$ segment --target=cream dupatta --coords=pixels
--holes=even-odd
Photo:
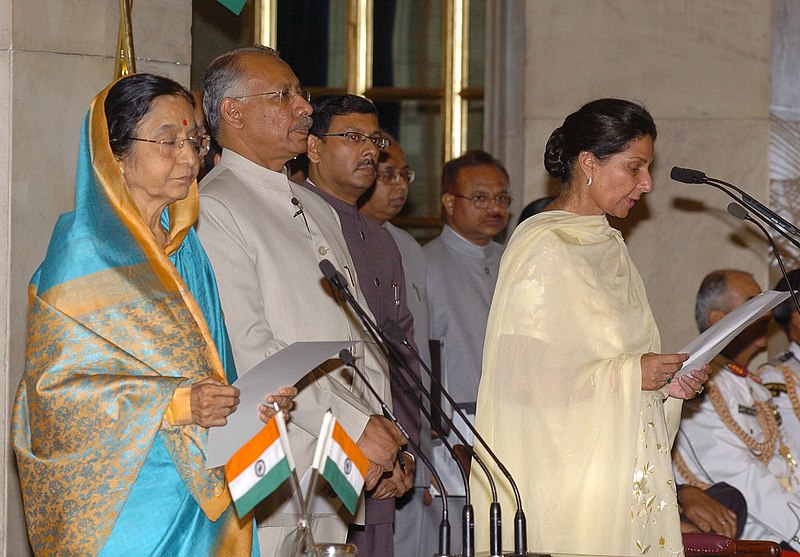
[[[556,210],[529,219],[515,231],[503,258],[489,318],[477,410],[477,427],[519,482],[528,521],[529,547],[535,551],[626,555],[637,552],[633,531],[632,490],[642,401],[640,361],[641,354],[660,351],[660,338],[641,280],[619,232],[611,227],[604,216],[580,216]],[[475,469],[471,482],[476,512],[477,550],[488,549],[487,529],[481,520],[490,500],[485,478]],[[497,485],[505,517],[504,547],[511,547],[514,500],[505,480]],[[674,437],[681,405],[669,403],[672,422],[668,435]],[[650,393],[658,406],[655,410],[664,425],[660,402],[666,393]]]

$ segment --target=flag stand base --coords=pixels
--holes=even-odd
[[[324,543],[314,544],[314,552],[313,557],[328,557],[351,556],[357,555],[357,549],[355,545],[351,544],[340,544],[336,543],[332,544]]]

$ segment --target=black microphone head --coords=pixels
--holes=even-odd
[[[336,269],[332,263],[327,259],[322,259],[318,264],[321,271],[324,277],[331,282],[336,278],[338,273]]]
[[[300,202],[296,197],[292,197],[291,199],[291,203],[294,205],[299,207],[300,206]]]
[[[742,220],[746,220],[749,218],[749,214],[747,210],[743,207],[737,203],[732,202],[727,205],[727,210],[730,214],[738,219]]]
[[[351,352],[347,349],[342,349],[339,353],[339,357],[346,366],[354,367],[354,358]]]
[[[705,183],[707,180],[706,174],[700,171],[675,166],[671,169],[670,176],[671,179],[684,183],[693,184],[698,184]]]
[[[381,327],[382,332],[390,338],[396,342],[405,343],[407,339],[403,331],[397,322],[390,318],[387,318],[383,323]]]
[[[342,276],[328,259],[322,259],[318,264],[321,271],[326,280],[328,280],[338,291],[345,291],[347,287]]]

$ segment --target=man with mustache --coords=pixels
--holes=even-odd
[[[481,374],[484,339],[490,304],[498,274],[503,246],[492,239],[506,228],[509,216],[509,177],[503,165],[491,155],[483,151],[470,151],[443,166],[441,202],[446,223],[440,235],[424,246],[427,263],[426,287],[429,317],[430,338],[441,342],[442,375],[445,386],[464,412],[473,419]],[[444,447],[434,441],[434,464],[442,476],[448,493],[463,498],[465,492],[461,476]],[[451,433],[449,438],[467,466],[470,460],[459,438]],[[471,439],[471,432],[464,425],[460,429],[467,439]],[[455,510],[463,499],[451,505]],[[458,540],[453,551],[460,551]]]
[[[379,326],[390,318],[400,325],[410,342],[414,344],[413,319],[406,303],[407,294],[400,252],[388,231],[371,219],[359,214],[357,201],[375,182],[380,151],[388,146],[390,141],[381,135],[376,108],[370,101],[356,95],[329,95],[313,101],[315,117],[308,138],[309,176],[304,185],[331,205],[339,215],[343,233],[368,305]],[[400,454],[391,473],[386,475],[366,499],[366,522],[364,527],[351,526],[348,540],[357,545],[360,556],[389,557],[394,556],[393,535],[395,498],[403,495],[412,487],[415,474],[415,460],[411,453]],[[418,444],[420,430],[419,391],[414,380],[405,373],[412,373],[419,380],[419,368],[408,349],[398,344],[398,349],[403,356],[406,370],[391,366],[391,388],[395,414],[412,439]],[[413,393],[405,388],[398,374],[404,374],[413,388]]]
[[[747,515],[742,538],[770,540],[784,544],[784,548],[794,551],[800,546],[800,486],[797,475],[796,452],[781,423],[781,417],[773,404],[771,392],[762,385],[760,379],[746,367],[757,354],[766,348],[769,316],[765,315],[740,333],[710,364],[713,371],[704,394],[684,404],[681,425],[672,448],[677,480],[703,489],[723,481],[741,491],[747,503]],[[716,270],[703,279],[696,299],[695,312],[698,328],[704,331],[749,299],[759,294],[761,289],[749,273],[736,270]],[[719,532],[729,519],[719,513],[719,519],[709,521],[713,530]]]
[[[408,295],[407,302],[414,319],[414,336],[421,358],[430,367],[430,357],[425,286],[426,264],[424,252],[417,240],[406,231],[389,222],[400,213],[406,203],[409,189],[415,178],[415,172],[408,163],[404,150],[397,140],[383,130],[381,134],[392,143],[379,153],[377,177],[373,185],[359,200],[359,211],[383,226],[393,237],[401,254]],[[417,468],[414,488],[396,501],[394,539],[396,556],[404,554],[425,556],[435,554],[438,528],[441,512],[438,508],[430,507],[430,497],[426,491],[430,485],[431,471],[421,463]],[[421,450],[427,455],[431,454],[431,426],[423,416],[421,420]],[[429,390],[431,382],[427,374],[421,374],[423,382]]]
[[[215,272],[237,368],[241,374],[284,347],[296,341],[363,340],[362,327],[321,276],[318,264],[327,258],[340,270],[354,267],[334,211],[320,197],[289,181],[284,171],[285,162],[306,150],[312,108],[292,69],[272,50],[264,47],[243,47],[221,55],[210,64],[203,81],[205,112],[209,129],[223,148],[221,160],[201,184],[198,232]],[[385,472],[393,471],[398,449],[405,440],[393,424],[380,415],[377,403],[338,359],[329,360],[300,381],[288,434],[299,474],[307,477],[324,413],[329,408],[370,461],[366,486],[371,489]],[[299,517],[287,504],[292,494],[287,484],[255,508],[261,556],[290,556]],[[315,541],[341,543],[346,540],[347,524],[339,515],[340,502],[319,492],[312,502],[312,527]],[[366,343],[354,342],[354,355],[376,390],[391,398],[383,359]],[[364,300],[355,277],[347,276],[354,295]]]

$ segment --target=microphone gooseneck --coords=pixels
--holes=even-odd
[[[353,369],[356,373],[366,385],[368,389],[380,404],[383,412],[400,430],[415,450],[423,462],[432,473],[436,480],[439,486],[443,486],[442,480],[429,458],[425,455],[420,446],[411,438],[393,413],[388,407],[364,374],[356,364],[352,354],[348,349],[344,349],[339,352],[339,357],[345,365]],[[446,557],[450,555],[450,534],[449,511],[447,496],[442,489],[443,506],[442,519],[440,525],[439,548],[439,555]]]
[[[703,172],[695,170],[682,168],[675,166],[670,173],[670,177],[677,181],[690,184],[707,184],[720,190],[736,201],[745,205],[761,219],[784,237],[800,250],[800,242],[792,236],[800,236],[800,230],[782,217],[735,185],[718,179],[707,177]],[[729,190],[734,190],[739,194],[739,198]]]
[[[433,384],[439,388],[456,413],[460,415],[474,436],[480,443],[508,481],[514,494],[517,508],[514,521],[514,551],[513,556],[520,556],[527,555],[527,526],[520,493],[518,487],[511,474],[496,454],[459,407],[456,402],[433,373],[416,350],[414,350],[401,328],[394,320],[386,319],[381,328],[385,334],[411,351],[414,356],[431,380]]]
[[[360,318],[366,329],[383,353],[385,357],[399,368],[407,368],[394,351],[394,347],[388,341],[382,330],[378,327],[353,296],[341,275],[326,258],[319,262],[320,269],[327,280],[343,294],[348,302]],[[407,373],[419,388],[428,401],[440,411],[447,423],[464,445],[468,448],[469,444],[463,435],[425,388],[420,379],[411,373]],[[479,456],[472,451],[469,451],[472,457],[484,472],[488,479],[493,502],[498,503],[495,483],[488,468]],[[404,388],[413,393],[411,386],[404,374],[398,372],[398,376]],[[418,401],[422,413],[433,426],[433,418],[418,398]],[[467,504],[471,504],[468,482],[465,484]],[[440,431],[443,443],[445,435]]]
[[[737,203],[729,203],[727,209],[730,214],[738,219],[752,222],[759,228],[767,239],[778,262],[782,274],[787,283],[787,287],[796,309],[800,315],[800,303],[795,292],[792,288],[781,256],[771,236],[764,227],[750,216],[747,210]]]
[[[394,361],[376,333],[374,323],[351,293],[344,279],[329,260],[324,259],[319,262],[319,267],[323,275],[344,297],[356,313],[370,335],[387,359]],[[469,506],[470,513],[464,512],[462,527],[462,534],[464,553],[464,557],[475,557],[474,533],[475,524],[472,518],[472,505],[470,501],[469,484],[469,478],[465,468],[455,455],[455,451],[444,435],[441,434],[442,443],[453,458],[464,483],[466,498],[465,510]],[[442,521],[439,526],[439,555],[443,557],[450,557],[450,523],[448,519],[449,513],[447,509],[447,495],[442,488]],[[432,418],[426,407],[420,403],[420,410],[425,418],[433,425]],[[402,373],[398,373],[401,383],[406,390],[413,393],[407,380]],[[425,461],[426,465],[435,473],[435,469],[430,461]],[[444,486],[437,473],[436,476],[440,486]],[[413,373],[408,375],[416,379]]]
[[[413,379],[431,403],[435,404],[430,394],[423,386],[420,379],[410,372],[393,350],[395,350],[352,294],[344,279],[329,260],[323,259],[318,263],[324,277],[343,295],[345,299],[358,316],[366,329],[386,358],[400,369],[405,369],[407,375]],[[472,517],[470,492],[467,472],[456,456],[453,448],[447,440],[445,435],[433,424],[432,416],[417,397],[421,413],[439,433],[443,444],[454,459],[465,485],[466,505],[471,512],[464,512],[462,525],[463,551],[464,557],[474,557],[474,521]],[[440,549],[447,548],[440,554],[446,556],[449,549],[449,524],[443,519],[440,534],[446,534],[448,538],[446,544],[440,538]],[[405,374],[398,372],[397,376],[400,380],[401,385],[416,398]],[[476,457],[476,461],[487,475],[492,486],[494,501],[496,501],[496,492],[487,467]],[[466,444],[462,435],[461,440]]]

